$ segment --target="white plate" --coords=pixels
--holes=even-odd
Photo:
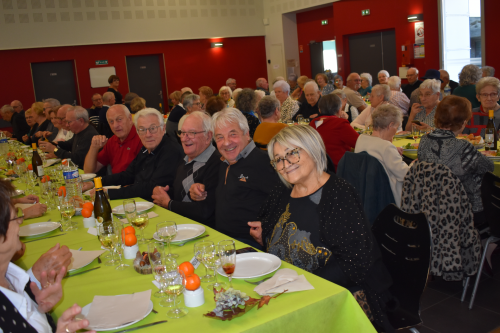
[[[12,197],[18,196],[24,194],[24,190],[16,189],[11,196]]]
[[[179,224],[181,225],[177,225],[177,232],[176,237],[171,241],[174,242],[180,242],[195,238],[203,234],[206,230],[204,226],[196,224]],[[156,231],[153,236],[155,240],[162,241],[157,235]]]
[[[236,267],[232,277],[238,279],[248,279],[262,276],[273,272],[277,270],[281,265],[281,260],[276,256],[271,254],[258,252],[252,253],[245,253],[236,255]],[[217,271],[221,276],[227,276],[223,270],[220,266]]]
[[[403,149],[404,152],[417,152],[418,150],[418,148],[414,148],[416,149]]]
[[[477,149],[481,149],[485,147],[485,144],[483,143],[479,143],[481,144],[473,144],[473,146]]]
[[[136,202],[136,211],[139,213],[150,209],[154,207],[154,204],[150,202]],[[125,215],[123,204],[112,209],[112,211],[114,214]]]
[[[144,317],[138,320],[119,326],[113,327],[115,328],[99,329],[95,331],[109,331],[124,328],[128,326],[132,325],[140,321],[149,315],[153,309],[153,303],[151,300],[150,302],[147,313]],[[88,315],[92,302],[82,308],[81,314],[86,317]],[[89,325],[89,326],[84,329],[93,329],[91,325]]]
[[[96,177],[97,175],[93,173],[88,173],[86,174],[82,174],[81,177],[83,181],[91,180],[92,179]]]
[[[41,223],[36,223],[27,225],[20,227],[19,232],[19,236],[22,237],[28,237],[42,235],[50,232],[55,230],[60,227],[60,223],[56,222],[39,222]]]

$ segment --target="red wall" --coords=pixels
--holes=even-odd
[[[500,72],[500,38],[498,32],[499,31],[498,24],[498,14],[500,11],[500,1],[496,0],[484,0],[484,10],[485,16],[484,20],[485,24],[485,37],[486,43],[485,47],[486,59],[486,65],[494,67],[496,70],[495,76],[499,78]]]
[[[35,99],[30,66],[31,62],[44,62],[68,60],[75,60],[77,77],[81,99],[80,104],[87,108],[92,105],[91,96],[95,93],[104,93],[108,88],[91,89],[90,82],[89,69],[97,67],[94,61],[107,59],[109,66],[115,66],[117,74],[120,78],[120,91],[124,96],[128,91],[128,86],[125,56],[157,54],[164,55],[165,61],[166,81],[166,87],[170,93],[186,86],[192,87],[193,92],[198,93],[198,88],[205,85],[209,86],[215,91],[225,84],[228,77],[236,78],[238,87],[255,87],[255,80],[260,77],[267,77],[265,45],[265,40],[263,36],[234,38],[173,41],[133,43],[29,49],[0,51],[0,62],[3,66],[3,78],[0,82],[0,105],[10,104],[12,100],[19,99],[27,110]],[[223,40],[224,48],[211,48],[211,42]],[[164,97],[168,95],[164,88]],[[165,73],[162,73],[163,81],[165,78]]]

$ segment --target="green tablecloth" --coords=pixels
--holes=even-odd
[[[282,261],[282,268],[291,268],[304,275],[316,289],[282,295],[260,309],[255,308],[244,316],[226,323],[201,316],[214,308],[213,294],[205,288],[205,304],[197,308],[190,308],[187,316],[180,319],[171,319],[166,316],[167,309],[158,305],[160,299],[151,297],[158,314],[151,313],[143,320],[128,328],[167,319],[168,323],[146,328],[142,332],[218,332],[296,332],[300,331],[331,332],[376,332],[358,304],[348,290]],[[114,266],[106,266],[95,261],[81,270],[101,266],[97,270],[63,280],[64,297],[54,310],[53,315],[56,319],[69,307],[75,303],[83,307],[92,301],[95,295],[114,295],[132,293],[152,289],[152,293],[157,292],[152,275],[140,275],[131,267],[123,271],[117,271]],[[80,230],[67,232],[63,236],[27,243],[25,255],[16,264],[27,270],[44,252],[57,243],[67,245],[70,249],[95,250],[100,249],[100,244],[96,236],[91,235],[83,227],[82,216],[72,218],[79,223]],[[157,223],[166,220],[173,220],[180,224],[195,222],[157,206],[151,209],[160,216],[150,220],[150,224],[145,230],[146,238],[152,238]],[[172,246],[172,251],[179,254],[178,263],[190,260],[193,256],[193,241],[182,247]],[[241,280],[233,279],[233,287],[242,291],[255,298],[261,297],[252,290],[256,287]],[[60,221],[60,213],[56,210],[47,213],[41,218],[26,220],[25,224],[47,221],[50,217],[52,221]],[[205,239],[217,242],[228,237],[212,229],[206,228],[210,236]],[[122,200],[111,201],[112,208],[120,205]],[[205,272],[201,264],[197,271],[200,276]],[[236,242],[237,248],[247,247],[244,243]],[[147,250],[144,245],[140,247],[141,252]],[[124,260],[131,265],[133,260]],[[144,201],[137,197],[135,201]],[[62,233],[58,229],[54,234]],[[223,281],[228,279],[219,276]]]

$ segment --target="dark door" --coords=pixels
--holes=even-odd
[[[350,72],[365,73],[370,73],[373,78],[373,85],[378,84],[378,72],[383,69],[387,70],[391,76],[396,76],[399,74],[397,70],[395,32],[393,29],[388,31],[379,32],[350,36],[349,38]]]
[[[324,73],[323,49],[323,43],[321,42],[316,42],[318,43],[314,43],[310,44],[310,52],[311,68],[312,78],[315,78],[316,74],[320,73]]]
[[[48,98],[54,98],[60,101],[61,104],[69,104],[74,105],[79,104],[78,102],[76,84],[74,70],[74,61],[59,61],[57,62],[31,63],[32,72],[36,101],[42,101]]]
[[[126,56],[127,69],[129,86],[129,91],[137,94],[146,100],[147,107],[158,109],[161,102],[163,108],[164,106],[162,92],[163,90],[161,77],[160,62],[162,57],[158,55],[148,55],[144,56]]]

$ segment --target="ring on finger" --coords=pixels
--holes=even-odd
[[[71,333],[71,332],[68,328],[68,326],[66,326],[65,330],[67,333]]]

